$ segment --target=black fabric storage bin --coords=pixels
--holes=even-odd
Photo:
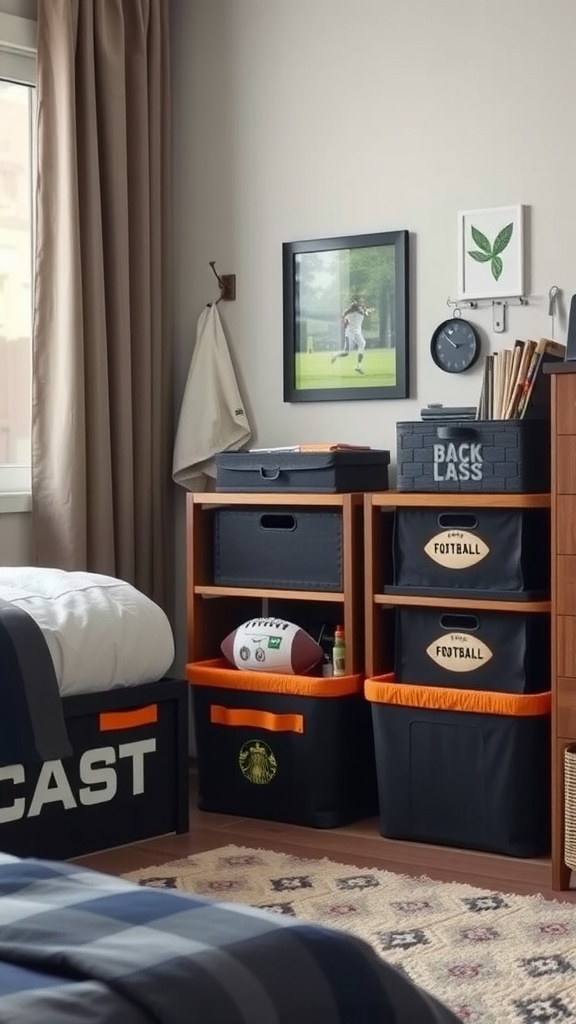
[[[214,514],[214,581],[216,585],[255,587],[273,587],[277,589],[320,590],[339,592],[343,587],[342,542],[342,511],[304,511],[294,507],[285,509],[264,507],[251,509],[217,509]]]
[[[380,813],[380,832],[385,837],[476,849],[519,857],[534,857],[546,854],[550,848],[550,695],[506,697],[503,703],[500,695],[468,692],[469,708],[455,691],[438,691],[423,687],[398,687],[375,678],[366,682],[366,695],[372,703]],[[514,714],[487,711],[495,697],[494,708],[511,701]],[[454,697],[454,711],[444,707],[445,696]]]
[[[187,665],[187,674],[192,685],[199,774],[199,807],[203,810],[292,823],[318,828],[333,828],[377,813],[377,802],[374,749],[370,710],[362,694],[363,677],[322,678],[270,675],[227,668],[222,660]]]
[[[188,722],[188,689],[185,681],[163,680],[154,683],[62,698],[66,725],[73,751],[72,757],[46,763],[0,767],[0,850],[22,857],[66,859],[171,833],[188,831],[189,797]]]
[[[544,692],[550,690],[550,623],[548,614],[494,611],[476,609],[459,612],[450,608],[398,608],[396,622],[395,671],[397,681],[463,689],[497,691],[520,694]]]
[[[550,540],[550,514],[547,509],[447,508],[398,508],[395,514],[394,535],[394,586],[385,588],[389,592],[423,593],[449,597],[455,590],[462,596],[493,598],[497,596],[533,600],[548,595],[550,582],[549,548]]]
[[[223,453],[216,456],[216,490],[231,492],[342,493],[348,492],[383,491],[388,489],[388,468],[390,461],[390,452],[382,450],[364,451],[304,452],[284,451]]]
[[[533,493],[548,492],[550,488],[550,420],[523,420],[461,422],[429,420],[397,423],[398,491],[438,492]]]

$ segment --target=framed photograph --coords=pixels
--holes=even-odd
[[[523,210],[522,205],[507,206],[459,212],[458,220],[459,299],[501,298],[522,296],[524,287]]]
[[[284,402],[299,402],[406,398],[408,393],[408,231],[391,232],[283,243],[284,361]]]

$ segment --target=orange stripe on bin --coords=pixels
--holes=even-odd
[[[485,714],[528,717],[542,716],[551,713],[551,693],[520,695],[489,691],[467,690],[445,687],[423,686],[394,682],[394,675],[389,675],[367,679],[365,683],[365,697],[372,703]]]
[[[154,704],[139,709],[114,712],[104,712],[99,715],[99,731],[104,732],[137,728],[149,724],[155,724],[158,720],[158,705]]]
[[[192,686],[206,686],[254,692],[278,693],[311,697],[337,697],[361,693],[365,677],[359,674],[340,677],[322,677],[248,671],[239,670],[230,666],[226,659],[214,659],[201,662],[190,663],[186,667],[187,679]]]
[[[296,714],[279,714],[253,709],[233,709],[217,705],[210,705],[210,720],[212,724],[236,727],[252,727],[259,728],[272,732],[291,732],[303,734],[304,730],[304,716]]]

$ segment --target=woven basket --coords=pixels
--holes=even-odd
[[[564,817],[565,821],[564,828],[565,834],[564,838],[565,848],[564,859],[567,866],[576,871],[576,744],[571,744],[564,749]]]

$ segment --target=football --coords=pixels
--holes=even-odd
[[[250,619],[229,634],[221,643],[221,650],[227,660],[240,670],[292,674],[304,674],[321,661],[323,656],[323,649],[308,633],[293,623],[272,617]]]

